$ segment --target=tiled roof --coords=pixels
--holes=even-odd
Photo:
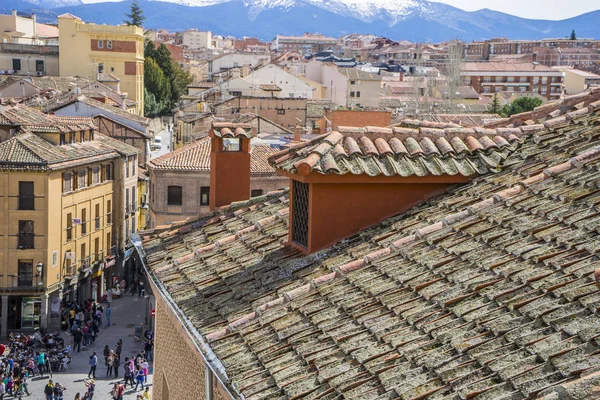
[[[217,137],[230,138],[239,137],[243,137],[250,138],[254,136],[254,133],[252,129],[252,125],[247,123],[218,122],[212,122],[212,130]]]
[[[559,72],[549,67],[542,65],[529,62],[521,62],[517,61],[513,62],[500,61],[496,62],[466,62],[461,65],[461,71],[464,72],[534,72],[551,72],[555,73]]]
[[[350,80],[380,81],[382,76],[372,73],[363,71],[359,69],[353,68],[338,68],[338,70],[341,74],[345,76]]]
[[[471,128],[483,126],[486,120],[492,120],[502,118],[497,114],[484,113],[480,114],[472,113],[474,114],[420,114],[419,119],[426,121],[448,124],[449,123],[457,124],[464,127]]]
[[[97,74],[97,81],[100,82],[120,82],[120,80],[118,77],[111,73],[101,73]]]
[[[95,140],[86,142],[63,145],[55,145],[49,142],[33,133],[25,131],[0,144],[0,169],[5,170],[58,170],[62,169],[118,157],[118,153],[110,143],[103,140],[103,135],[95,134]]]
[[[323,174],[339,174],[399,176],[456,175],[470,176],[485,173],[498,167],[515,148],[521,134],[520,129],[489,130],[454,128],[438,129],[429,127],[411,128],[396,127],[392,128],[340,128],[336,131],[319,137],[299,146],[291,147],[272,156],[269,160],[273,166],[286,172],[306,174],[314,171]],[[409,121],[414,124],[422,124],[423,121]]]
[[[306,107],[306,114],[307,118],[322,118],[325,113],[325,108],[332,110],[337,109],[338,105],[335,103],[327,101],[322,101],[308,100]]]
[[[428,202],[313,255],[303,256],[284,244],[288,241],[287,197],[268,196],[237,204],[203,218],[167,226],[145,234],[144,249],[152,278],[208,344],[219,363],[212,363],[232,391],[246,398],[361,399],[417,398],[442,399],[514,399],[540,397],[551,399],[587,399],[599,384],[600,293],[594,279],[600,249],[599,184],[600,174],[600,116],[596,113],[576,117],[563,126],[534,132],[511,154],[511,163],[500,172],[479,177]]]
[[[25,129],[31,132],[61,133],[74,132],[85,130],[95,129],[95,126],[91,118],[81,117],[60,117],[44,114],[39,111],[22,104],[18,104],[12,107],[5,107],[0,113],[0,125],[20,126]]]
[[[149,167],[160,170],[189,171],[210,171],[211,138],[206,137],[176,150],[149,161],[148,162]],[[250,152],[251,156],[251,174],[275,174],[275,169],[269,165],[268,157],[278,151],[266,145],[251,146]]]

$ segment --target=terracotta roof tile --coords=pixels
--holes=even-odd
[[[523,137],[500,172],[488,173],[317,253],[306,256],[287,246],[289,227],[284,211],[289,206],[287,192],[254,199],[184,223],[192,229],[182,233],[180,224],[144,234],[145,260],[153,281],[208,344],[204,348],[215,361],[213,366],[231,391],[242,397],[361,398],[471,398],[492,399],[536,397],[590,399],[600,382],[596,372],[599,366],[600,298],[594,277],[600,252],[598,204],[600,137],[597,133],[600,114],[585,114],[554,130],[549,129]]]
[[[509,136],[513,131],[495,131],[493,136],[479,135],[467,128],[423,128],[407,130],[404,128],[359,128],[339,127],[339,131],[335,131],[312,140],[301,146],[295,146],[277,153],[270,158],[271,164],[276,168],[292,173],[309,173],[314,171],[319,173],[384,175],[419,176],[447,174],[451,175],[462,174],[468,175],[486,173],[489,168],[497,168],[513,151],[518,141],[516,136]]]

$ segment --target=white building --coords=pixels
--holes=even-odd
[[[306,77],[325,86],[325,94],[324,99],[328,100],[344,107],[347,106],[348,94],[348,78],[339,72],[337,67],[332,63],[323,63],[319,61],[313,60],[306,64],[305,71]]]
[[[33,44],[36,45],[58,45],[58,39],[59,33],[57,27],[49,25],[37,23],[36,15],[31,13],[31,17],[26,17],[18,16],[16,10],[13,10],[11,15],[0,15],[0,42],[5,43]]]
[[[212,48],[212,33],[209,31],[199,31],[195,29],[183,31],[182,39],[182,43],[186,48],[191,49],[201,49],[205,48],[208,49]]]
[[[240,68],[244,66],[248,66],[252,68],[267,64],[270,60],[270,56],[267,54],[243,53],[227,53],[216,57],[208,62],[208,76],[211,81],[213,76],[213,75],[236,68]]]
[[[280,67],[272,64],[266,66],[254,71],[244,78],[254,85],[259,85],[264,91],[268,84],[278,86],[272,91],[273,97],[294,98],[301,98],[312,99],[315,88],[306,82],[284,70]]]

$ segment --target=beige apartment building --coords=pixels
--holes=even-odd
[[[558,99],[562,93],[563,75],[561,71],[542,65],[536,63],[486,62],[467,62],[462,65],[460,73],[463,85],[472,86],[479,94],[490,95],[496,93],[505,91],[510,92],[527,92],[536,93],[548,99]]]
[[[0,113],[0,179],[2,183],[0,193],[0,224],[3,230],[0,240],[0,294],[1,303],[0,334],[4,339],[9,331],[56,327],[59,322],[59,310],[62,299],[100,299],[106,288],[112,287],[113,277],[123,275],[118,263],[123,246],[119,239],[126,233],[122,233],[123,219],[121,194],[127,181],[124,177],[128,161],[137,155],[136,148],[97,133],[91,118],[64,117],[49,116],[22,105],[7,107]]]
[[[143,100],[144,90],[144,45],[145,37],[142,28],[134,26],[120,26],[100,25],[84,22],[79,18],[70,14],[63,14],[58,17],[58,23],[60,31],[60,76],[79,76],[94,79],[104,74],[111,74],[119,79],[120,91],[128,94],[128,98],[137,102],[136,113],[142,116],[144,108]]]

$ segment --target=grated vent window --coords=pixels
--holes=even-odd
[[[309,184],[300,182],[293,180],[293,205],[292,228],[292,241],[307,248],[308,246],[308,210],[309,188]]]

